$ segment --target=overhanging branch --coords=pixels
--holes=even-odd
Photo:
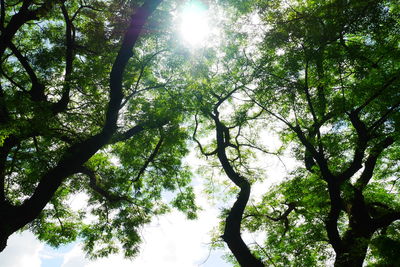
[[[90,180],[89,181],[89,186],[96,192],[107,200],[111,202],[127,201],[130,202],[132,201],[126,196],[122,196],[116,195],[108,191],[101,187],[98,181],[97,175],[96,172],[85,166],[81,166],[78,170],[80,172],[88,176]]]

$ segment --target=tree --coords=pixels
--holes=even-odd
[[[324,266],[334,256],[335,266],[362,266],[364,262],[386,265],[394,264],[398,253],[400,208],[398,177],[399,173],[399,55],[399,4],[392,0],[368,1],[343,0],[327,1],[221,1],[239,8],[225,7],[229,25],[222,47],[204,49],[203,58],[190,62],[166,49],[172,41],[163,35],[157,21],[168,20],[169,12],[155,10],[161,1],[43,1],[1,1],[0,42],[1,74],[0,102],[1,139],[0,241],[3,250],[8,236],[18,230],[28,228],[53,246],[82,237],[88,253],[93,256],[103,256],[116,251],[120,242],[127,257],[136,254],[140,239],[136,229],[150,221],[152,215],[164,213],[169,208],[161,200],[163,190],[181,189],[172,204],[187,213],[188,217],[194,218],[196,209],[189,171],[180,165],[186,151],[188,113],[194,117],[192,136],[202,154],[228,179],[227,188],[233,197],[233,204],[223,211],[219,240],[225,242],[233,254],[233,264],[244,266]],[[256,162],[267,155],[281,156],[285,148],[302,164],[258,199],[251,197],[251,189],[257,186],[271,170]],[[96,220],[87,221],[82,213],[71,210],[66,203],[71,195],[82,191],[89,195],[88,203]],[[283,146],[276,151],[269,151],[263,144],[266,130],[273,131],[280,136]],[[243,241],[242,231],[265,233],[264,244],[250,244]],[[260,25],[249,31],[251,19]],[[147,33],[145,38],[137,39],[141,31]],[[212,134],[212,138],[204,140],[201,135]]]
[[[236,195],[233,205],[222,212],[221,236],[217,239],[226,243],[240,266],[264,266],[263,262],[255,255],[251,251],[249,247],[244,241],[241,234],[242,218],[250,197],[252,183],[256,181],[255,172],[248,167],[248,152],[245,147],[251,147],[248,139],[244,139],[241,130],[249,127],[251,120],[260,117],[260,113],[248,114],[248,109],[254,104],[241,106],[237,111],[234,105],[241,102],[233,97],[238,96],[243,89],[253,81],[252,75],[244,70],[249,65],[246,59],[240,51],[244,38],[234,38],[230,36],[224,44],[218,48],[219,57],[212,48],[205,53],[203,61],[194,66],[193,72],[197,74],[191,77],[191,88],[194,92],[192,98],[195,103],[191,106],[195,107],[193,139],[197,144],[201,154],[206,157],[209,162],[217,161],[218,167],[222,172],[218,173],[229,179],[232,190]],[[200,139],[204,134],[213,136],[212,141],[208,140],[208,144]],[[229,34],[235,35],[238,33],[230,32]]]
[[[187,152],[185,143],[186,135],[180,124],[182,120],[182,103],[177,101],[180,87],[172,84],[179,57],[155,67],[154,61],[162,53],[168,53],[163,45],[168,40],[156,33],[158,21],[167,21],[166,11],[155,11],[161,0],[134,1],[7,1],[1,0],[0,41],[1,74],[0,79],[0,141],[0,251],[6,247],[7,238],[18,230],[29,229],[42,240],[54,246],[73,241],[78,237],[82,239],[90,256],[104,256],[117,251],[121,243],[126,256],[134,256],[137,252],[140,241],[138,230],[143,224],[148,223],[153,215],[165,213],[169,207],[161,201],[163,190],[181,190],[171,204],[185,212],[191,218],[195,217],[194,195],[190,185],[190,172],[181,165],[181,159]],[[82,191],[88,195],[88,211],[74,211],[67,204],[69,197]],[[146,34],[145,38],[138,39],[142,32]],[[92,219],[86,215],[90,210]]]
[[[236,217],[236,224],[250,231],[265,230],[267,236],[264,247],[250,246],[254,254],[267,264],[299,266],[325,265],[330,256],[330,247],[335,252],[335,266],[362,266],[370,247],[370,260],[384,264],[394,264],[396,251],[387,249],[399,242],[398,223],[400,216],[397,178],[398,174],[399,128],[399,74],[398,19],[399,5],[392,1],[375,1],[371,2],[349,1],[318,2],[312,1],[300,2],[260,1],[244,6],[239,0],[240,12],[258,13],[265,30],[262,41],[257,47],[258,51],[249,57],[244,43],[244,54],[238,58],[231,57],[237,64],[225,64],[230,73],[206,75],[208,92],[217,99],[217,104],[211,105],[212,101],[200,99],[209,106],[202,109],[215,123],[212,127],[218,134],[209,151],[202,150],[205,155],[216,154],[225,173],[239,188],[242,183],[232,178],[234,174],[249,178],[245,182],[257,179],[238,175],[243,168],[241,158],[247,159],[248,155],[242,152],[240,147],[264,150],[259,144],[255,146],[243,125],[254,124],[253,117],[257,114],[257,120],[262,119],[279,133],[284,144],[291,147],[296,158],[303,161],[303,167],[299,168],[285,181],[263,196],[262,200]],[[232,101],[236,107],[243,102],[243,108],[232,108],[228,115],[220,120],[218,107],[225,101]],[[227,161],[221,160],[221,147],[229,151],[231,164],[236,162],[234,171],[226,167]],[[241,266],[252,266],[239,260],[243,253],[236,253],[229,240],[225,240],[237,260]],[[250,81],[237,83],[238,72],[246,75]],[[225,232],[235,206],[226,215]],[[242,190],[238,194],[238,200],[243,195]],[[247,51],[256,49],[247,47]]]
[[[254,71],[254,80],[250,86],[244,86],[241,95],[245,95],[266,115],[265,119],[278,130],[284,143],[291,145],[295,156],[304,162],[304,167],[297,170],[292,177],[264,196],[261,202],[245,211],[242,224],[249,230],[254,231],[264,226],[268,236],[262,249],[253,249],[254,253],[275,265],[325,265],[328,252],[328,243],[335,252],[335,266],[362,266],[369,247],[373,247],[375,260],[395,261],[385,253],[384,244],[397,244],[399,236],[398,232],[399,206],[397,178],[398,174],[399,128],[399,89],[398,4],[392,1],[362,2],[358,1],[302,2],[258,1],[250,11],[257,11],[267,30],[252,63]],[[248,118],[252,109],[248,108],[243,118]],[[227,127],[231,129],[235,125],[232,121]]]

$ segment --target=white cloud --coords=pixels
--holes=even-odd
[[[209,232],[212,227],[216,217],[208,212],[202,212],[199,216],[199,220],[193,221],[189,221],[180,213],[174,212],[169,215],[161,217],[157,223],[144,230],[145,241],[142,254],[134,261],[139,266],[156,266],[173,267],[180,266],[195,267],[207,257],[208,251],[208,247],[206,243],[209,242],[210,237]]]
[[[198,267],[207,257],[209,252],[210,230],[217,225],[217,217],[218,211],[214,208],[210,207],[202,197],[199,201],[204,209],[199,214],[199,219],[192,221],[187,220],[183,214],[177,211],[171,213],[154,219],[152,223],[143,229],[142,233],[143,241],[140,253],[134,260],[123,259],[122,255],[112,255],[107,258],[90,261],[84,258],[84,254],[80,245],[76,245],[73,249],[65,254],[62,267],[84,266],[85,267],[104,267],[112,265],[120,267],[136,266],[149,267],[157,266],[170,267]]]
[[[10,237],[8,241],[8,244],[4,251],[0,253],[0,267],[20,267],[24,266],[35,267],[40,267],[41,265],[40,253],[43,249],[44,245],[37,240],[32,233],[28,232],[22,232],[24,233],[15,234]]]
[[[76,244],[71,250],[65,254],[63,262],[61,266],[62,267],[69,267],[86,266],[86,265],[88,261],[85,257],[80,244]]]

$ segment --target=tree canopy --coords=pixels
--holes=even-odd
[[[253,17],[257,14],[264,30],[256,50],[247,42],[234,43],[228,47],[217,74],[209,71],[205,94],[210,94],[209,99],[202,98],[202,114],[214,121],[215,140],[210,151],[202,151],[205,156],[216,155],[226,175],[240,190],[235,203],[227,214],[222,237],[241,266],[259,266],[251,261],[257,259],[267,265],[282,266],[325,266],[334,254],[335,266],[362,266],[369,247],[371,251],[367,262],[394,265],[396,250],[387,247],[398,243],[398,228],[399,211],[398,186],[399,90],[399,36],[398,5],[390,1],[361,2],[357,1],[302,2],[258,1],[252,8],[240,11]],[[252,171],[251,151],[255,149],[269,153],[262,146],[263,138],[253,132],[262,132],[262,127],[274,130],[295,158],[304,163],[245,210],[238,211],[238,204],[248,205],[248,186],[259,179],[259,174]],[[262,230],[266,237],[264,245],[248,246],[254,252],[243,259],[247,249],[239,251],[235,248],[241,241],[228,239],[227,232],[235,232],[240,238],[240,225],[234,230],[229,230],[233,214],[242,220],[243,229],[256,232]],[[228,110],[221,119],[222,103],[231,101],[223,110]],[[255,33],[243,33],[251,38]],[[243,24],[243,17],[237,21]]]
[[[180,59],[167,60],[169,52],[164,45],[169,40],[161,34],[154,34],[149,30],[155,27],[161,32],[165,30],[158,20],[165,20],[163,11],[155,11],[161,1],[132,2],[122,1],[107,2],[103,1],[2,1],[1,12],[1,153],[0,227],[1,249],[5,248],[7,237],[19,229],[29,229],[41,239],[54,246],[73,241],[79,236],[85,244],[86,251],[92,256],[103,256],[116,251],[118,242],[122,244],[126,256],[135,256],[140,239],[137,231],[143,224],[148,223],[153,215],[165,213],[169,208],[161,199],[163,191],[180,189],[171,204],[187,213],[189,218],[194,218],[196,208],[188,170],[181,166],[181,160],[187,151],[185,142],[186,134],[179,124],[183,118],[183,103],[176,97],[183,88],[174,83],[173,92],[169,87],[173,80]],[[79,192],[88,194],[88,211],[73,211],[67,203],[70,196]],[[163,53],[164,61],[156,60]],[[139,34],[146,35],[138,41]],[[151,21],[147,19],[154,13]]]
[[[230,190],[216,192],[214,186],[206,189],[211,194],[227,194],[230,200],[221,212],[221,224],[214,237],[215,246],[226,244],[231,253],[227,259],[235,265],[250,267],[261,266],[394,266],[400,251],[399,147],[400,105],[400,4],[393,0],[366,1],[348,0],[316,1],[262,1],[207,1],[209,8],[219,15],[220,39],[192,53],[177,40],[173,24],[176,9],[181,5],[181,1],[102,1],[98,0],[46,1],[2,1],[1,5],[0,38],[0,244],[3,251],[9,236],[19,230],[29,229],[40,239],[54,246],[80,239],[91,257],[106,256],[122,248],[128,258],[139,252],[140,236],[137,231],[155,216],[175,207],[194,220],[197,208],[191,181],[193,169],[181,164],[191,143],[209,165],[200,177],[208,182],[215,171],[222,186]],[[295,165],[272,186],[268,181],[268,175],[275,172],[268,165],[272,158],[281,156],[283,164],[288,156]],[[87,208],[75,211],[67,202],[78,192],[87,196]],[[263,238],[261,242],[248,243],[242,234],[252,232]],[[166,201],[165,191],[174,191],[172,201]]]

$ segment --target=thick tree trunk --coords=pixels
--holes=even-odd
[[[351,242],[347,242],[344,250],[336,253],[335,261],[334,266],[337,267],[361,267],[364,261],[370,241],[371,236],[367,237],[363,237],[357,236],[359,237],[352,236]]]
[[[6,248],[7,244],[7,242],[9,235],[8,235],[1,230],[3,229],[0,229],[0,252],[1,252]]]
[[[363,264],[366,254],[367,250],[364,251],[366,252],[359,252],[359,254],[356,254],[348,252],[341,253],[336,255],[334,266],[337,267],[361,267]]]
[[[350,209],[350,215],[348,229],[342,237],[340,249],[336,249],[335,267],[360,267],[362,266],[373,234],[376,229],[373,222],[369,216],[364,204],[364,200],[361,193],[358,192],[352,203],[352,207]]]
[[[7,202],[5,201],[1,201],[0,204],[0,252],[4,250],[7,244],[8,237],[14,232],[13,226],[10,221],[10,217],[11,218],[15,217],[13,215],[12,208],[15,208]]]
[[[242,218],[243,213],[248,201],[250,194],[250,185],[248,182],[242,184],[240,193],[237,198],[226,219],[224,234],[222,237],[237,260],[242,267],[264,267],[263,263],[252,254],[247,246],[241,237],[240,229]]]

